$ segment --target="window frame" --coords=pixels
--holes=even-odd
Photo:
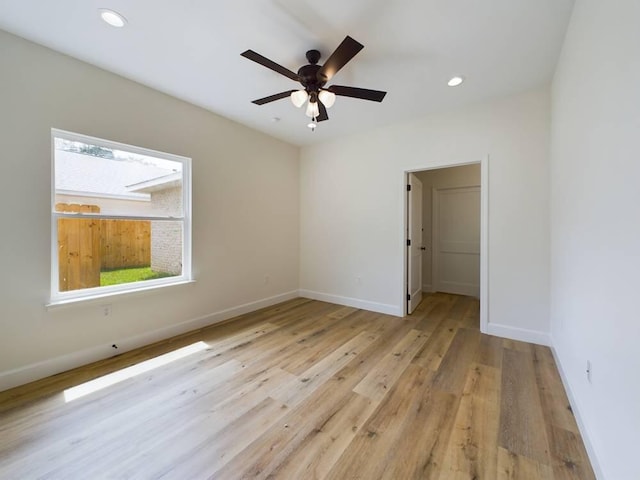
[[[99,298],[107,296],[143,291],[192,281],[192,222],[191,218],[192,204],[192,183],[191,158],[122,143],[58,129],[51,128],[51,235],[50,239],[51,247],[50,268],[51,272],[50,305],[55,305]],[[115,215],[96,213],[84,213],[56,212],[55,207],[56,203],[55,166],[55,138],[88,144],[182,163],[182,217],[173,216]],[[182,222],[182,275],[107,286],[101,286],[60,292],[59,286],[58,224],[59,218],[112,219]]]

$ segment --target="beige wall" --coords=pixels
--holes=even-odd
[[[599,479],[622,480],[640,480],[640,463],[636,458],[640,444],[640,321],[638,307],[640,255],[640,4],[637,0],[577,0],[553,83],[551,162],[551,317],[554,347],[569,390],[573,395],[572,406],[581,424],[582,432]],[[590,380],[586,373],[587,361],[591,364]]]
[[[300,288],[305,295],[401,315],[404,301],[405,203],[406,194],[405,172],[479,161],[488,157],[488,330],[495,334],[545,343],[549,342],[549,147],[550,101],[548,88],[543,88],[408,122],[303,148],[301,155]]]
[[[423,185],[423,234],[422,239],[423,245],[427,248],[422,258],[422,267],[423,291],[428,292],[432,291],[432,226],[432,205],[433,189],[451,188],[471,186],[479,186],[481,180],[479,164],[445,168],[416,172],[416,175]]]
[[[117,341],[126,349],[296,294],[298,286],[299,178],[299,149],[194,106],[76,60],[0,31],[0,180],[0,202],[4,207],[0,260],[4,273],[0,278],[0,388],[112,354],[111,344]],[[103,301],[49,309],[51,250],[51,134],[52,127],[189,157],[193,159],[193,270],[196,283],[140,294],[115,297]],[[112,316],[104,318],[100,304],[112,304]]]

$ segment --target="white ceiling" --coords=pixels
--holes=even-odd
[[[306,145],[486,99],[532,88],[550,82],[575,0],[320,0],[103,0],[0,0],[0,28],[195,104],[293,144]],[[306,62],[304,52],[315,47],[322,52],[321,65],[347,34],[366,46],[330,83],[388,91],[382,104],[343,97],[328,111],[331,120],[321,123],[314,133],[305,127],[309,120],[286,99],[262,106],[252,105],[251,100],[298,87],[296,83],[239,55],[249,48],[294,71]],[[117,30],[100,21],[98,7],[116,10],[128,19],[127,27]],[[468,80],[458,88],[446,87],[447,79],[457,73]]]

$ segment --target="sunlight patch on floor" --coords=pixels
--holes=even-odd
[[[205,342],[200,341],[190,345],[142,362],[95,379],[65,390],[64,393],[65,401],[68,402],[108,387],[123,381],[190,355],[206,349],[209,347]]]

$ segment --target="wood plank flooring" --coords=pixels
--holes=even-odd
[[[479,303],[472,298],[438,293],[427,295],[414,314],[403,319],[305,299],[297,299],[100,362],[0,393],[0,479],[16,479],[285,479],[582,480],[595,479],[549,348],[483,335],[478,330]],[[63,390],[200,341],[208,348],[67,403]]]

